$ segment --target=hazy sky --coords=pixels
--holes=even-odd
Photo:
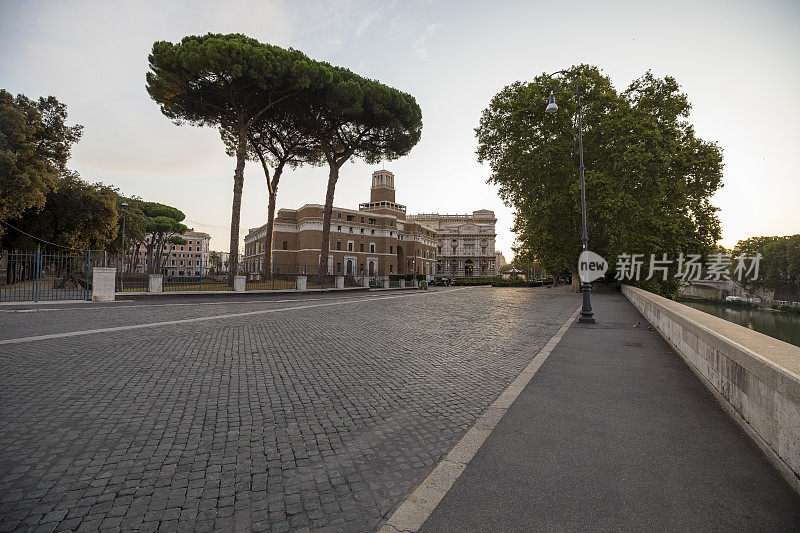
[[[693,107],[691,118],[701,138],[717,141],[724,150],[724,187],[713,200],[720,208],[725,246],[754,235],[782,235],[800,232],[800,148],[798,90],[800,86],[800,1],[525,1],[515,2],[375,1],[289,2],[55,1],[19,2],[0,0],[0,87],[32,97],[52,94],[68,105],[71,121],[85,125],[84,138],[75,148],[71,164],[85,179],[115,185],[125,194],[174,205],[187,213],[187,224],[212,234],[212,249],[228,250],[234,159],[228,158],[214,129],[174,126],[144,91],[148,52],[155,40],[177,41],[186,34],[241,32],[264,42],[300,49],[312,57],[344,66],[413,94],[423,109],[423,138],[407,157],[385,164],[396,176],[397,200],[407,205],[409,213],[430,212],[462,213],[491,208],[498,215],[497,246],[510,260],[512,213],[485,182],[490,170],[476,162],[474,128],[492,96],[511,82],[585,62],[601,67],[620,91],[649,68],[658,76],[673,75],[688,94]],[[279,207],[297,207],[305,203],[324,203],[327,170],[313,167],[285,174],[279,190]],[[265,222],[266,189],[260,166],[247,164],[240,234]],[[342,168],[335,204],[352,209],[368,198],[372,167],[357,161]]]

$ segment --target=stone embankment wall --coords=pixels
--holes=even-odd
[[[793,487],[800,493],[800,348],[635,287],[623,286],[622,292],[685,360],[728,412],[762,449]]]

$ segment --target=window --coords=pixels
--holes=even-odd
[[[390,273],[393,273],[393,264],[390,264]]]
[[[337,218],[339,219],[343,218],[342,217],[341,213],[337,213]]]
[[[358,251],[363,252],[364,252],[364,243],[360,243],[360,250]]]
[[[370,253],[375,253],[375,244],[372,244],[371,242],[370,247]]]
[[[394,253],[393,251],[393,247],[391,244],[390,246],[390,253]]]
[[[288,250],[288,241],[283,241],[282,246],[283,246],[283,250]]]
[[[353,216],[351,215],[347,215],[346,220],[349,221],[353,221]]]
[[[376,223],[376,219],[372,218],[369,219],[369,224],[374,224]]]
[[[360,228],[360,233],[363,234],[364,234],[364,228]]]
[[[353,227],[351,227],[353,226],[349,227],[349,233],[353,233]]]
[[[363,223],[364,223],[364,219],[363,215],[360,219],[360,222]]]
[[[348,251],[353,251],[354,247],[352,246],[354,245],[353,241],[348,241]]]
[[[341,241],[337,241],[336,245],[336,249],[339,250],[341,250]]]
[[[340,225],[337,226],[337,231],[340,232],[341,232],[342,226]]]
[[[337,263],[337,265],[336,269],[337,273],[341,273],[341,269],[342,265],[341,263]]]
[[[375,231],[373,228],[371,231],[371,235],[375,235]]]
[[[192,251],[192,247],[190,245],[188,248],[188,251]]]

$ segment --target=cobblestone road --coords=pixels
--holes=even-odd
[[[0,312],[0,327],[7,338],[239,313],[255,313],[194,322],[0,345],[0,530],[122,530],[126,531],[227,530],[283,531],[322,528],[350,531],[373,531],[400,504],[577,307],[578,296],[556,290],[470,288],[424,293],[379,293],[350,299],[148,307],[107,310],[91,308],[25,314]]]

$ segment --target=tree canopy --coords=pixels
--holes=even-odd
[[[7,220],[20,217],[29,208],[42,208],[49,193],[55,190],[62,175],[65,171],[71,148],[81,137],[82,125],[66,125],[67,113],[66,106],[52,96],[34,101],[21,94],[15,97],[5,90],[0,89],[0,220]],[[0,225],[0,237],[5,230]],[[67,183],[73,183],[68,176]]]
[[[271,108],[303,90],[321,85],[325,81],[327,70],[297,50],[287,50],[238,34],[208,34],[204,36],[186,36],[177,44],[164,41],[154,43],[149,59],[150,70],[146,76],[148,93],[159,105],[163,113],[178,124],[186,122],[194,125],[215,127],[236,137],[234,180],[230,248],[231,261],[230,276],[235,275],[237,268],[243,172],[247,155],[247,129]]]
[[[47,242],[42,244],[47,248],[57,249],[61,247],[73,250],[105,250],[114,247],[117,234],[117,224],[121,216],[117,207],[118,196],[116,190],[101,183],[89,183],[81,179],[76,172],[64,171],[61,177],[55,180],[53,189],[48,192],[43,207],[32,207],[23,212],[21,216],[12,220],[13,225]],[[38,241],[13,231],[9,231],[5,239],[5,246],[21,249],[35,247]]]
[[[706,253],[720,237],[720,224],[709,198],[721,186],[722,156],[719,146],[698,138],[688,119],[690,108],[689,100],[672,77],[660,79],[647,72],[619,94],[609,79],[595,67],[583,65],[570,68],[569,73],[579,79],[583,114],[589,247],[613,265],[619,253],[663,254]],[[490,182],[498,184],[502,199],[516,210],[514,228],[519,234],[518,254],[537,260],[548,272],[560,272],[568,267],[577,280],[577,259],[581,249],[581,217],[575,89],[569,77],[562,77],[553,89],[560,110],[553,115],[545,114],[546,99],[553,84],[544,74],[527,83],[517,82],[502,89],[483,112],[477,132],[479,161],[488,163],[491,169]],[[663,293],[672,293],[678,285],[673,278],[665,282],[653,279],[648,288]]]
[[[748,288],[762,288],[776,291],[775,299],[784,300],[793,300],[800,297],[800,234],[788,236],[761,236],[739,241],[733,251],[735,257],[741,256],[754,257],[758,254],[762,255],[759,264],[759,277],[754,280],[746,276],[742,280]]]

